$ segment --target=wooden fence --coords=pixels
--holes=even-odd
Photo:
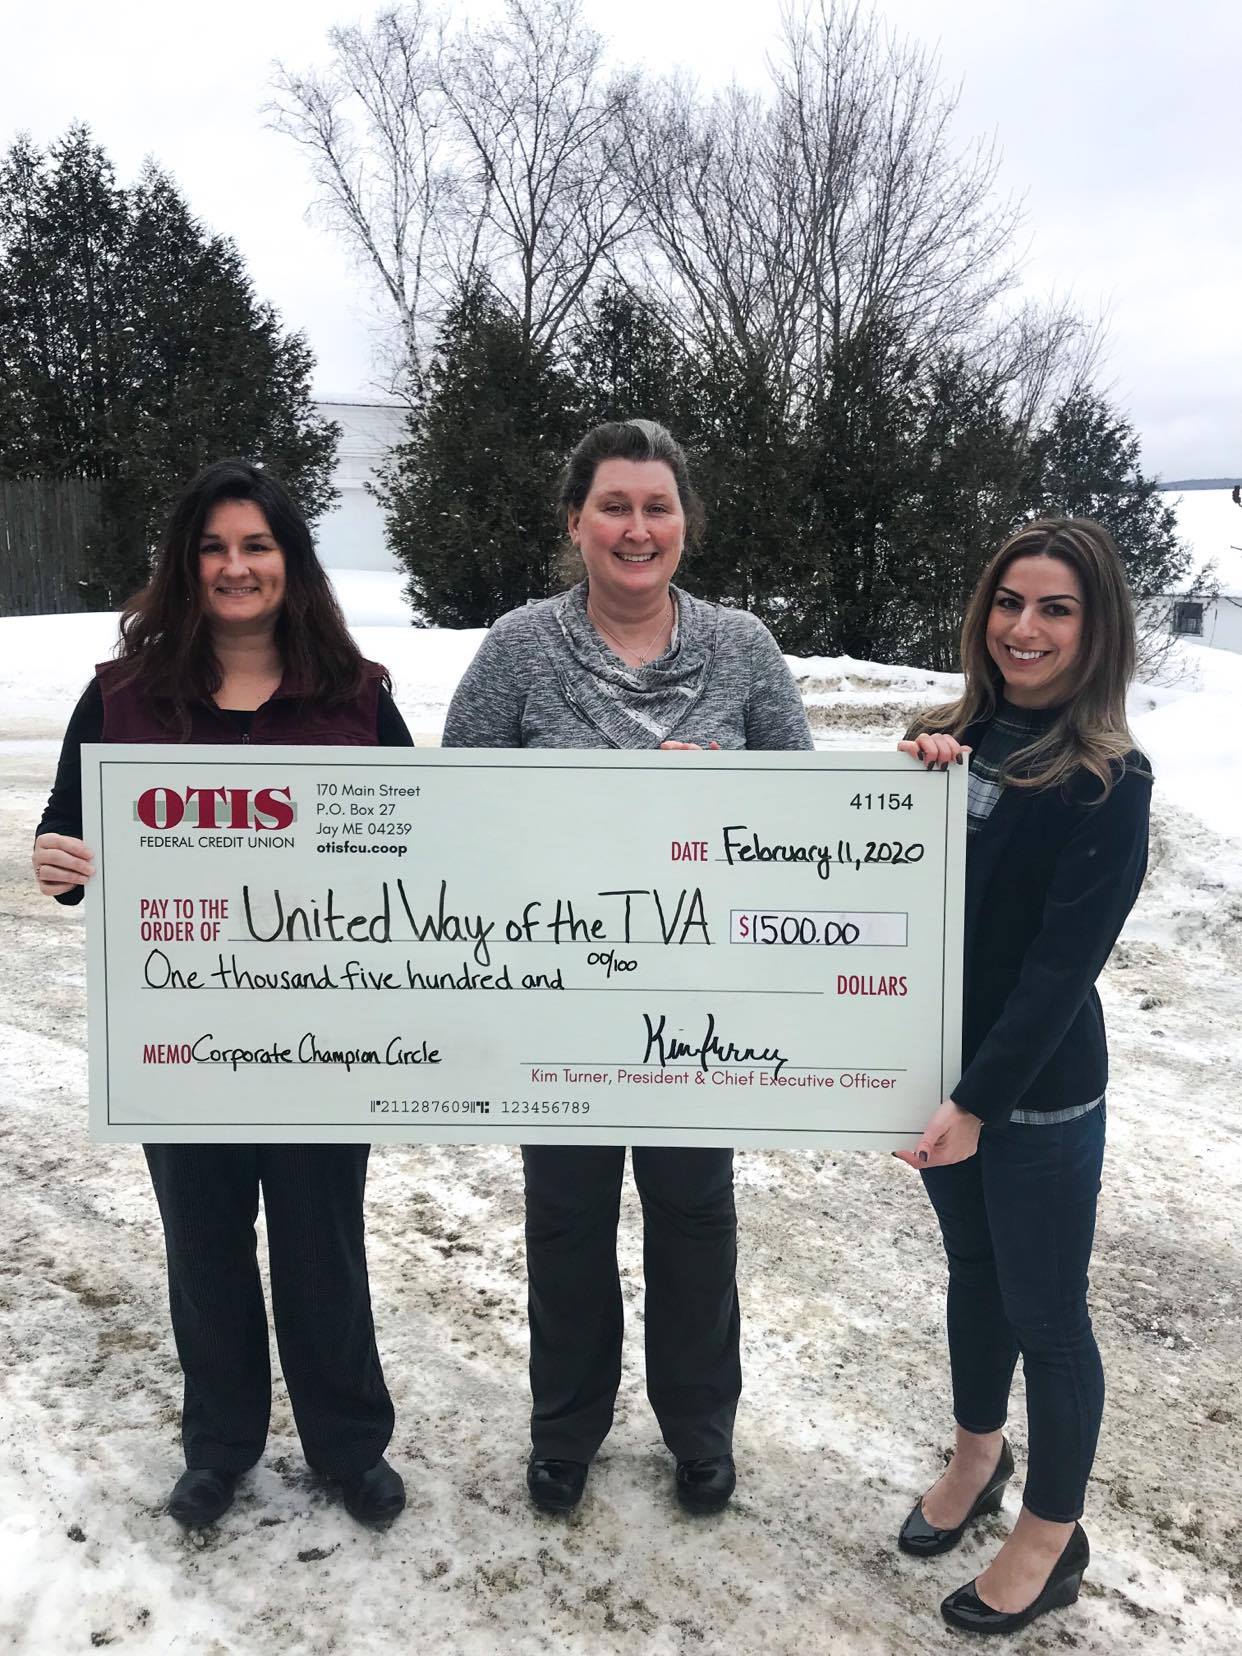
[[[99,520],[100,484],[78,479],[0,480],[0,616],[74,612],[83,609],[80,585],[86,539]]]

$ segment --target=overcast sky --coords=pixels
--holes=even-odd
[[[1145,467],[1165,477],[1242,475],[1242,146],[1242,3],[1225,0],[889,0],[879,8],[892,23],[939,49],[945,80],[961,85],[960,136],[995,133],[1003,153],[1002,185],[1026,199],[1025,285],[1033,294],[1070,291],[1082,309],[1110,316],[1106,380],[1142,435]],[[292,142],[266,129],[261,111],[274,58],[301,69],[325,61],[328,27],[370,18],[379,7],[350,0],[220,0],[192,9],[132,0],[57,0],[40,5],[7,5],[0,31],[0,145],[24,129],[44,145],[75,119],[87,121],[128,183],[147,153],[171,170],[198,216],[239,244],[260,296],[275,304],[287,325],[305,329],[317,358],[316,388],[323,395],[365,395],[373,386],[372,350],[380,316],[368,284],[327,230],[305,220],[311,189],[305,161]],[[755,83],[779,24],[780,0],[586,0],[587,15],[612,42],[617,59],[663,70],[682,64],[709,87],[736,77]]]

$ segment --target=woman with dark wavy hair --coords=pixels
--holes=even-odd
[[[363,1200],[369,1145],[153,1144],[144,1147],[164,1226],[173,1330],[184,1375],[182,1434],[187,1468],[173,1488],[168,1511],[190,1528],[212,1523],[229,1508],[238,1478],[262,1455],[271,1408],[267,1317],[256,1259],[255,1221],[261,1191],[268,1230],[274,1320],[284,1376],[307,1461],[342,1487],[346,1508],[362,1523],[388,1523],[404,1506],[403,1481],[384,1458],[395,1420],[374,1337],[364,1239]],[[236,742],[411,746],[384,668],[363,659],[349,633],[300,512],[277,479],[242,459],[210,465],[178,496],[151,581],[123,607],[117,658],[99,666],[69,722],[53,791],[37,832],[32,859],[38,889],[62,903],[79,903],[95,862],[82,838],[80,750],[82,742]]]
[[[114,685],[140,683],[143,700],[169,708],[180,732],[188,730],[192,703],[217,707],[227,668],[232,678],[276,677],[276,691],[316,705],[339,706],[358,696],[368,675],[376,676],[350,636],[332,588],[315,552],[309,526],[280,481],[245,460],[229,459],[210,465],[183,491],[174,504],[151,580],[122,609],[118,655],[121,666],[110,670]],[[243,533],[238,542],[251,567],[212,582],[204,577],[225,555],[226,539],[218,530],[234,521]],[[400,718],[389,698],[390,683],[381,668],[386,719]],[[270,589],[278,578],[278,603]]]
[[[983,573],[966,613],[962,634],[963,694],[920,719],[899,747],[929,767],[956,762],[970,749],[962,1076],[913,1150],[897,1153],[921,1172],[941,1228],[949,1269],[947,1325],[957,1442],[946,1471],[909,1513],[897,1539],[904,1553],[926,1559],[954,1547],[973,1518],[998,1511],[1015,1462],[1003,1434],[1013,1370],[1021,1353],[1027,1390],[1028,1468],[1021,1511],[1011,1534],[981,1575],[943,1600],[942,1613],[951,1625],[982,1632],[1009,1632],[1076,1598],[1090,1552],[1080,1520],[1102,1413],[1105,1381],[1087,1306],[1088,1273],[1105,1139],[1106,1043],[1096,980],[1138,894],[1146,868],[1151,773],[1126,727],[1125,697],[1135,663],[1134,616],[1120,556],[1108,531],[1087,519],[1029,523],[1006,541]]]

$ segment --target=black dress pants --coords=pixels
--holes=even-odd
[[[625,1149],[611,1146],[524,1146],[533,1455],[590,1462],[610,1429],[621,1372],[623,1309],[615,1248]],[[741,1388],[739,1307],[736,1285],[736,1230],[731,1149],[632,1148],[633,1172],[643,1207],[647,1392],[667,1446],[679,1461],[730,1453],[734,1417]]]
[[[184,1377],[183,1444],[188,1468],[242,1472],[260,1459],[267,1436],[271,1396],[267,1320],[258,1268],[255,1225],[261,1188],[266,1216],[274,1319],[281,1364],[306,1460],[326,1475],[342,1477],[367,1469],[381,1457],[391,1437],[395,1417],[375,1344],[365,1252],[363,1201],[369,1145],[148,1145],[144,1147],[164,1226],[173,1330]]]

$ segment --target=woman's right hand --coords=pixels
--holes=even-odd
[[[909,754],[928,769],[945,770],[950,762],[961,764],[964,756],[972,750],[967,747],[962,747],[954,737],[945,733],[932,733],[928,732],[910,740],[904,740],[897,743],[898,750]]]
[[[43,894],[55,897],[63,894],[76,886],[85,884],[95,872],[93,853],[80,838],[52,833],[37,835],[32,853],[32,864],[38,888]]]

